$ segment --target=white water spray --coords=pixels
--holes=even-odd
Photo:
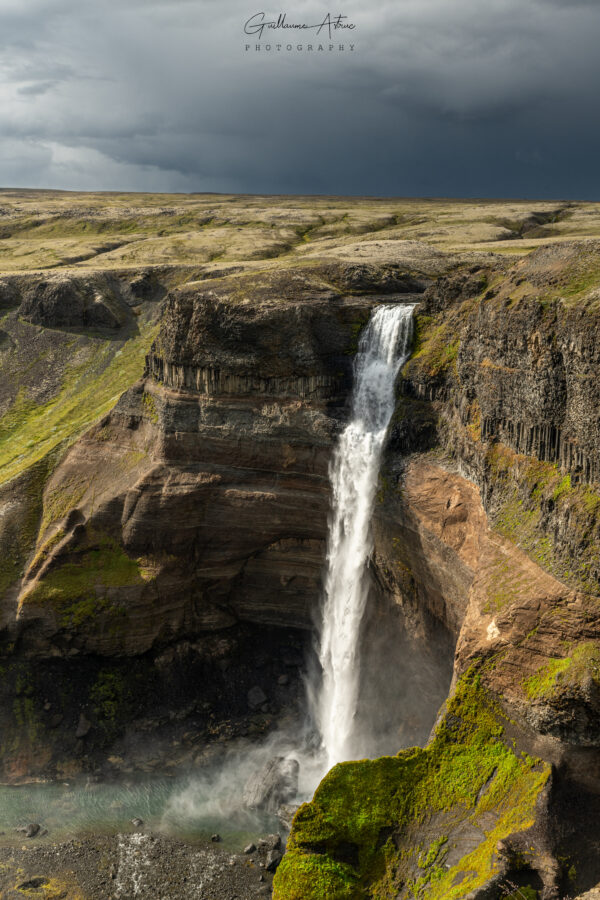
[[[357,748],[355,718],[359,686],[359,632],[367,598],[366,564],[372,549],[370,526],[382,453],[395,404],[395,381],[399,370],[410,354],[413,305],[394,305],[377,307],[360,339],[354,370],[354,388],[350,421],[341,435],[335,449],[330,469],[333,497],[333,507],[329,530],[325,591],[322,615],[319,656],[322,668],[322,682],[314,703],[314,710],[328,769],[338,762],[355,758]]]

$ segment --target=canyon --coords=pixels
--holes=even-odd
[[[567,898],[600,885],[600,834],[595,815],[600,789],[600,424],[598,409],[600,262],[599,205],[199,196],[93,195],[0,191],[0,583],[1,781],[94,779],[200,770],[230,747],[264,739],[287,720],[300,729],[305,713],[304,672],[315,664],[314,633],[322,592],[331,492],[329,469],[334,446],[348,421],[355,355],[364,328],[381,305],[414,304],[414,345],[395,385],[395,407],[380,470],[373,517],[357,715],[372,738],[363,760],[335,765],[295,816],[273,889],[278,900],[321,898]],[[87,896],[76,883],[69,896]]]

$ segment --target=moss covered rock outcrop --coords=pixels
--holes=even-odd
[[[550,765],[518,751],[505,732],[505,719],[500,709],[492,705],[474,670],[462,678],[428,747],[403,751],[394,757],[339,764],[324,778],[311,802],[302,806],[296,814],[286,856],[276,875],[274,897],[280,900],[308,900],[312,898],[428,898],[462,900],[478,889],[507,880],[520,869],[528,869],[536,882],[542,874],[551,887],[557,874],[536,831],[536,821],[542,816],[549,786]]]

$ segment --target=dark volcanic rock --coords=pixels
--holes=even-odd
[[[278,850],[281,846],[281,838],[279,834],[270,834],[265,837],[260,839],[258,843],[258,851],[269,852],[273,850]]]
[[[48,883],[48,879],[43,877],[34,877],[25,881],[18,885],[18,890],[28,892],[26,891],[37,890],[43,887]]]
[[[87,736],[91,730],[92,724],[86,717],[83,713],[81,713],[79,719],[78,725],[75,734],[76,738],[82,738]]]
[[[96,282],[84,279],[68,278],[55,278],[47,281],[41,281],[26,290],[20,308],[20,316],[30,322],[50,328],[89,329],[96,328],[114,330],[120,329],[131,318],[127,306],[120,297],[120,286],[117,280],[104,279]]]
[[[283,857],[282,853],[276,849],[268,851],[265,862],[265,867],[267,871],[271,872],[275,872],[281,861]]]
[[[65,540],[53,545],[42,571],[32,567],[22,586],[28,599],[19,610],[19,621],[29,622],[27,641],[44,643],[61,629],[55,606],[35,603],[44,590],[44,579],[89,552],[110,533],[130,559],[148,559],[143,572],[111,591],[111,603],[100,602],[97,612],[107,627],[98,627],[98,619],[78,616],[79,650],[100,654],[142,653],[164,640],[231,627],[240,622],[311,629],[311,609],[319,596],[329,501],[328,463],[332,440],[339,427],[349,389],[353,348],[372,304],[359,297],[344,298],[305,275],[278,276],[258,283],[220,280],[174,292],[167,298],[161,331],[148,358],[148,378],[122,396],[117,408],[71,449],[47,485],[47,496],[68,494],[72,483],[89,485],[78,498],[76,515],[64,515]],[[35,579],[40,591],[29,589]],[[111,622],[119,608],[119,623]]]
[[[0,279],[0,309],[9,309],[19,305],[21,299],[20,292],[15,279],[5,278]]]
[[[260,687],[254,686],[248,693],[248,703],[249,707],[253,710],[258,708],[262,706],[267,700],[266,696]]]

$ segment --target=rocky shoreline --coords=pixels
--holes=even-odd
[[[166,897],[181,900],[246,900],[271,896],[272,873],[269,869],[269,855],[280,840],[278,835],[257,840],[257,850],[250,853],[232,853],[213,842],[194,845],[143,830],[135,830],[130,833],[88,836],[59,843],[41,839],[16,846],[0,846],[0,896],[5,900],[22,900],[23,896],[45,900],[96,900],[155,900]]]

